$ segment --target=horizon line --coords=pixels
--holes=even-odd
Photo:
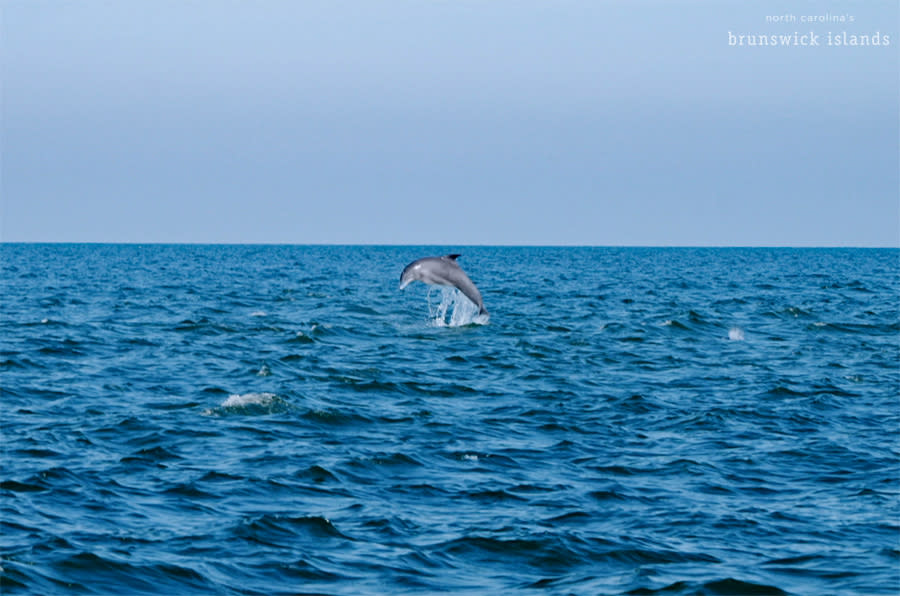
[[[448,246],[498,248],[637,248],[736,249],[900,249],[900,241],[895,245],[857,245],[835,244],[811,245],[763,245],[663,244],[529,244],[506,243],[498,244],[476,243],[365,243],[326,242],[295,243],[289,242],[227,242],[149,241],[143,242],[125,241],[24,241],[18,240],[12,241],[0,240],[0,245],[96,245],[119,246],[281,246],[336,247],[443,247]]]

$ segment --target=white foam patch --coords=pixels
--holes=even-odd
[[[737,327],[733,327],[729,329],[728,336],[729,340],[736,341],[741,341],[745,340],[745,336],[744,332],[741,328]]]
[[[205,410],[202,415],[211,416],[244,415],[255,415],[270,414],[287,410],[290,406],[285,400],[273,393],[261,392],[259,393],[232,394],[219,405]]]
[[[484,325],[489,322],[489,314],[479,314],[477,306],[456,288],[450,287],[440,287],[441,302],[435,306],[431,300],[433,288],[429,288],[428,299],[430,325],[437,327],[457,327],[472,324]]]
[[[268,314],[264,311],[255,311],[250,314],[251,317],[264,317]]]
[[[230,395],[227,399],[222,402],[221,407],[225,408],[238,407],[245,407],[251,405],[267,406],[273,402],[277,396],[271,393],[249,393],[245,394],[238,394]]]

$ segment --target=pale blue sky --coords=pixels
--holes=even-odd
[[[896,1],[572,1],[562,0],[82,1],[2,0],[2,147],[2,240],[11,241],[472,244],[900,246],[898,155],[898,11]],[[794,32],[819,34],[819,47],[730,47],[728,33],[769,36]],[[889,46],[828,47],[826,34],[847,34],[889,36]],[[768,23],[766,16],[793,14],[794,22]],[[804,16],[826,17],[827,22],[803,23]]]

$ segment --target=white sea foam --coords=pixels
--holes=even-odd
[[[248,414],[270,413],[287,408],[286,402],[275,394],[266,392],[259,393],[232,394],[218,406],[204,410],[203,414],[207,416],[220,416],[232,414]]]
[[[236,407],[244,407],[252,405],[266,406],[272,403],[277,397],[274,393],[258,393],[236,394],[230,395],[227,399],[222,402],[221,407],[225,408]]]
[[[437,327],[457,327],[472,324],[487,324],[489,320],[489,314],[479,314],[477,306],[456,288],[450,287],[440,287],[441,301],[436,306],[432,304],[432,295],[435,288],[430,288],[428,294],[429,316],[431,325]]]
[[[729,340],[738,341],[743,341],[745,338],[744,332],[741,328],[737,327],[733,327],[729,329],[728,336]]]
[[[251,317],[264,317],[268,314],[264,311],[255,311],[250,314]]]

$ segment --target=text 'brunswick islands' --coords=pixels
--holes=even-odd
[[[804,33],[795,32],[791,34],[738,34],[728,31],[728,46],[790,46],[813,47],[827,46],[834,47],[852,47],[873,46],[886,47],[891,45],[891,36],[877,31],[872,34],[851,34],[845,31],[834,33],[830,31],[823,35],[812,32]]]

